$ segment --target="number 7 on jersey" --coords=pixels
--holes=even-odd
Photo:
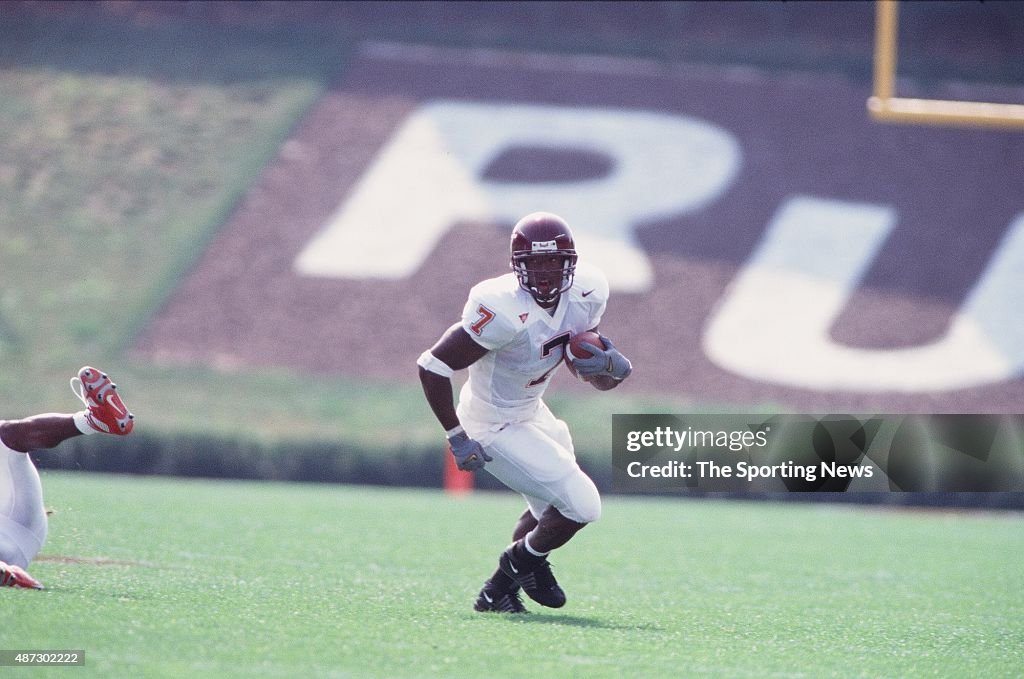
[[[478,320],[469,327],[477,336],[481,335],[484,327],[495,318],[496,314],[485,306],[479,305],[477,312],[479,316]]]

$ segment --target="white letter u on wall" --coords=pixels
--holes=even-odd
[[[955,390],[1008,380],[1024,372],[1024,212],[1016,218],[944,336],[926,345],[891,350],[863,349],[840,345],[831,339],[829,330],[897,220],[895,210],[885,206],[794,196],[782,204],[754,252],[708,320],[702,341],[705,354],[719,367],[751,379],[813,390],[866,392],[879,391],[914,392]]]

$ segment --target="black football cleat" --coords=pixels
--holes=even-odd
[[[531,599],[544,606],[558,609],[566,604],[566,595],[555,579],[546,557],[534,564],[527,566],[515,557],[514,546],[510,546],[502,554],[499,559],[500,570],[521,586],[523,590]]]
[[[494,587],[487,581],[481,591],[474,605],[474,610],[478,612],[493,612],[517,614],[523,614],[528,613],[520,598],[518,591],[501,591]]]

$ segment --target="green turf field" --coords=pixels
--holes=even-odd
[[[34,668],[24,676],[653,677],[684,676],[759,677],[1017,677],[1024,666],[1024,592],[1019,583],[1024,549],[1024,519],[1019,515],[884,510],[834,506],[608,498],[604,516],[552,560],[571,601],[558,612],[527,602],[532,614],[518,617],[473,613],[469,606],[504,545],[522,503],[508,493],[451,498],[436,492],[340,486],[210,482],[50,472],[43,479],[51,520],[49,541],[30,571],[48,586],[44,591],[0,591],[4,616],[0,639],[2,649],[85,649],[85,668]]]

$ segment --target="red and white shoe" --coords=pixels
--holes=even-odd
[[[126,407],[117,391],[117,387],[106,374],[92,367],[84,366],[78,372],[77,377],[71,379],[71,389],[86,406],[86,419],[89,425],[100,432],[118,435],[127,435],[132,431],[134,424],[134,416]]]
[[[27,573],[25,570],[18,566],[7,564],[0,560],[0,586],[13,587],[29,589],[43,589],[42,584]]]

